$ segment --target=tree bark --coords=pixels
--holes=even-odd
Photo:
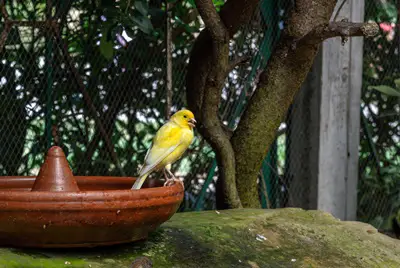
[[[232,138],[232,142],[235,153],[236,165],[236,177],[239,196],[244,207],[259,207],[257,183],[257,176],[263,160],[275,138],[275,134],[293,99],[308,74],[319,48],[319,44],[325,39],[336,36],[345,37],[359,35],[375,35],[378,29],[376,24],[364,24],[339,22],[335,23],[328,23],[333,12],[336,2],[335,0],[297,0],[296,8],[292,13],[282,38],[272,56],[266,69],[261,75],[257,88],[248,105]]]
[[[218,111],[223,83],[231,66],[227,61],[227,47],[218,46],[217,39],[221,40],[221,25],[217,22],[221,18],[230,39],[239,28],[248,22],[259,1],[253,0],[229,0],[222,9],[219,16],[215,13],[215,9],[203,6],[209,1],[201,0],[195,1],[199,12],[206,24],[206,29],[201,32],[193,47],[189,64],[186,84],[189,107],[200,120],[199,130],[216,152],[221,180],[228,207],[256,207],[260,206],[257,187],[257,178],[262,162],[270,146],[275,138],[275,133],[295,95],[309,72],[320,44],[325,39],[336,36],[341,36],[345,42],[346,36],[361,35],[373,35],[377,33],[378,29],[376,24],[350,23],[344,22],[328,23],[336,4],[336,0],[297,0],[281,39],[270,60],[267,67],[260,76],[256,90],[250,101],[232,138],[228,135],[218,117]]]
[[[233,149],[230,140],[231,134],[225,128],[218,116],[218,109],[220,101],[221,92],[225,78],[232,67],[232,63],[228,63],[229,53],[229,40],[237,31],[240,27],[248,22],[257,6],[259,0],[231,0],[226,3],[219,14],[215,10],[211,1],[198,0],[196,4],[200,14],[205,22],[207,28],[201,32],[194,45],[192,50],[186,79],[187,99],[189,107],[199,120],[198,130],[202,135],[211,145],[216,153],[219,169],[219,179],[222,187],[218,187],[224,197],[223,205],[217,208],[236,208],[241,207],[240,200],[237,194],[235,176],[235,161]],[[236,60],[239,65],[244,59]]]

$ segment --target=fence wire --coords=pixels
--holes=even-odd
[[[112,1],[5,1],[0,27],[0,158],[0,175],[36,175],[44,159],[44,154],[51,145],[62,146],[75,175],[98,175],[135,176],[156,131],[165,122],[167,115],[185,106],[185,75],[190,51],[195,39],[204,26],[191,0],[176,1],[169,5],[170,27],[166,27],[165,1],[121,1],[116,4]],[[375,39],[365,39],[362,105],[360,109],[361,123],[359,197],[358,218],[382,228],[400,208],[399,100],[371,90],[370,86],[384,85],[394,87],[399,86],[399,34],[398,17],[400,13],[399,1],[380,1],[366,0],[366,20],[380,21],[381,33]],[[253,15],[249,24],[239,30],[230,43],[230,57],[249,56],[250,61],[233,69],[225,83],[220,110],[221,117],[229,127],[234,129],[253,90],[261,69],[265,67],[279,37],[291,1],[263,0]],[[277,138],[264,161],[259,178],[260,199],[264,208],[276,208],[289,206],[310,207],[315,189],[303,182],[312,167],[302,166],[303,154],[315,149],[307,141],[312,134],[305,122],[314,115],[308,111],[294,114],[290,112],[278,131]],[[176,175],[185,178],[185,198],[180,210],[216,209],[215,191],[218,172],[214,151],[198,134],[185,157],[173,167]],[[297,98],[304,102],[312,98],[305,87]],[[172,85],[169,89],[166,79],[168,66],[172,66]],[[168,63],[167,44],[172,47],[172,61]],[[218,9],[225,1],[213,1]],[[290,110],[299,109],[295,103]]]
[[[5,1],[0,28],[2,35],[0,46],[0,88],[1,92],[0,107],[0,165],[1,175],[36,175],[44,159],[44,154],[51,145],[62,146],[75,175],[135,175],[158,128],[165,122],[167,115],[185,106],[185,83],[186,67],[193,42],[204,26],[194,7],[193,1],[179,1],[169,6],[170,28],[166,28],[166,16],[164,1],[137,1],[132,5],[124,1],[117,5],[112,1],[81,1]],[[236,68],[227,77],[222,97],[221,114],[224,121],[231,127],[235,126],[248,99],[254,89],[254,82],[258,79],[259,69],[265,66],[274,44],[278,37],[284,13],[279,3],[272,1],[263,1],[248,24],[236,34],[231,43],[231,57],[248,56],[253,60]],[[188,154],[174,168],[177,175],[185,178],[186,194],[181,210],[215,209],[215,185],[218,175],[214,153],[206,142],[197,134]],[[167,87],[166,74],[168,65],[172,67],[172,88]],[[167,43],[172,47],[172,62],[167,62],[166,51]],[[171,33],[171,40],[167,40],[167,30]],[[216,1],[217,9],[222,4]]]
[[[371,1],[366,1],[365,20],[370,20],[378,22],[381,30],[379,35],[372,39],[364,39],[364,64],[361,113],[360,166],[359,179],[358,210],[359,219],[370,223],[381,229],[391,229],[391,219],[399,213],[400,209],[400,159],[399,155],[400,145],[399,141],[400,133],[400,98],[385,94],[385,88],[400,89],[399,79],[400,75],[400,56],[399,52],[400,36],[399,18],[400,14],[400,1]]]

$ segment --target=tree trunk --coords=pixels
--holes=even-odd
[[[220,59],[226,60],[226,49],[222,49],[216,54],[216,47],[215,37],[218,32],[218,22],[221,18],[230,39],[239,27],[247,23],[256,8],[259,1],[251,0],[231,0],[226,3],[218,16],[213,9],[211,0],[197,0],[196,4],[206,25],[206,29],[201,33],[193,48],[188,69],[187,82],[187,93],[189,107],[200,120],[200,133],[209,141],[216,153],[219,165],[220,179],[223,185],[224,193],[232,208],[241,204],[245,207],[260,207],[257,185],[257,178],[262,162],[275,138],[275,133],[300,87],[305,79],[312,65],[319,48],[319,44],[325,39],[337,36],[345,37],[354,36],[374,36],[380,31],[376,23],[329,22],[336,4],[337,0],[297,0],[289,18],[281,39],[270,59],[266,68],[261,74],[255,92],[251,98],[231,139],[229,134],[223,128],[217,114],[220,101],[221,88],[224,80],[229,72],[230,68],[225,69],[226,76],[222,76],[220,68],[227,68],[225,63],[221,65]],[[240,200],[236,200],[238,193]]]
[[[237,194],[235,178],[235,160],[232,146],[229,140],[230,136],[224,129],[219,119],[218,110],[222,88],[226,75],[225,70],[229,68],[227,62],[221,64],[220,59],[228,59],[229,55],[228,44],[223,48],[219,50],[220,55],[215,55],[217,45],[212,38],[209,31],[206,29],[201,32],[194,45],[192,50],[186,79],[187,97],[189,108],[192,110],[199,122],[198,130],[202,135],[210,144],[216,153],[219,170],[219,185],[218,190],[222,191],[222,196],[224,196],[224,203],[217,208],[236,208],[241,207],[240,201]],[[240,27],[248,22],[258,4],[259,0],[230,0],[225,4],[220,13],[220,17],[226,29],[229,39],[233,36]]]
[[[236,179],[239,194],[243,207],[260,207],[257,185],[257,177],[263,160],[275,138],[275,134],[295,95],[305,79],[311,67],[319,47],[319,44],[310,45],[294,48],[292,42],[304,36],[316,26],[328,23],[335,6],[336,0],[298,0],[289,20],[283,36],[271,58],[266,69],[261,75],[257,88],[248,105],[232,138],[232,142],[235,153],[236,165]]]

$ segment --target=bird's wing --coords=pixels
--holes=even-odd
[[[146,167],[146,163],[148,162],[147,160],[150,152],[152,148],[153,144],[152,143],[150,147],[147,151],[144,159],[144,163],[142,167],[140,168],[139,173],[139,174],[143,174],[143,172],[142,172],[145,167]]]
[[[156,135],[154,139],[151,147],[148,151],[145,158],[145,163],[140,171],[140,175],[150,172],[153,169],[164,159],[174,151],[182,142],[182,131],[179,127],[174,124],[170,123],[166,123],[165,125],[160,128]]]

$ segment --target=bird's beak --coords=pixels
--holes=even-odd
[[[196,123],[198,122],[193,118],[192,118],[188,120],[189,125],[194,128]]]

